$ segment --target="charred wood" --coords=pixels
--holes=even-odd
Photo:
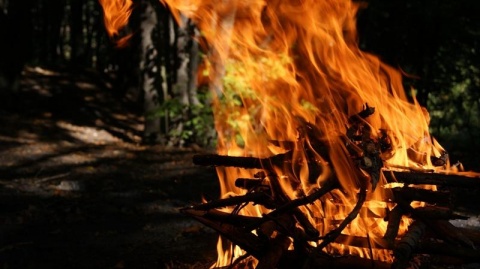
[[[480,177],[472,177],[463,175],[453,174],[429,173],[403,172],[390,170],[383,170],[383,173],[388,183],[395,182],[399,182],[407,184],[419,184],[436,185],[450,187],[476,188],[476,189],[480,188]]]
[[[433,204],[450,205],[452,201],[451,200],[451,193],[448,191],[434,191],[412,187],[408,187],[396,187],[391,189],[395,197],[399,197],[403,200],[408,201],[421,201]]]
[[[295,216],[306,232],[312,239],[318,237],[318,230],[314,227],[310,223],[303,214],[298,208],[300,206],[306,205],[314,202],[321,197],[331,191],[337,187],[337,183],[335,181],[329,180],[320,188],[315,191],[311,194],[297,199],[292,200],[279,207],[271,212],[265,215],[263,219],[258,222],[255,226],[259,226],[263,222],[276,217],[287,212],[293,211]]]
[[[220,223],[232,224],[238,227],[245,227],[257,223],[260,217],[247,216],[238,215],[217,210],[212,209],[207,211],[202,210],[198,210],[191,208],[185,208],[180,211],[181,213],[191,217],[199,217],[204,218]]]
[[[404,235],[400,241],[396,246],[394,250],[394,261],[391,268],[396,269],[407,268],[409,262],[415,250],[418,246],[420,240],[424,234],[426,226],[423,222],[419,221],[414,221],[409,227],[408,232]]]
[[[460,227],[457,227],[458,231],[468,238],[476,245],[480,245],[480,230],[476,229]]]
[[[473,262],[480,262],[480,250],[475,249],[456,246],[451,245],[440,242],[436,242],[429,240],[424,240],[419,243],[417,250],[417,253],[435,254],[458,258],[464,261],[462,263]]]
[[[344,234],[340,234],[335,240],[334,242],[336,243],[357,247],[364,248],[385,249],[392,249],[392,246],[385,239],[381,238],[370,238],[357,236],[353,236]]]
[[[268,243],[261,239],[249,231],[232,224],[212,220],[204,215],[198,214],[189,215],[201,223],[215,230],[222,236],[230,240],[234,244],[240,246],[244,250],[259,260],[264,254]],[[188,210],[183,212],[186,214],[191,213]]]
[[[385,233],[384,238],[385,239],[389,246],[393,246],[395,238],[397,237],[400,224],[404,211],[402,207],[398,206],[397,206],[389,213],[388,220],[387,229]]]
[[[455,213],[454,211],[448,208],[440,207],[428,206],[424,207],[415,208],[414,210],[416,215],[421,214],[424,218],[440,220],[441,219],[446,220],[461,219],[465,220],[469,218],[468,217],[460,214]]]
[[[357,202],[355,206],[338,227],[333,230],[329,232],[324,236],[322,237],[323,241],[318,245],[317,250],[321,250],[326,246],[332,242],[338,237],[348,224],[350,224],[352,220],[356,218],[360,211],[365,201],[366,197],[366,186],[362,186],[358,195],[358,197]]]
[[[235,186],[242,189],[247,190],[249,190],[255,188],[265,188],[263,189],[268,190],[270,189],[268,185],[262,183],[266,182],[262,179],[252,178],[239,178],[235,180]]]
[[[291,240],[286,236],[282,234],[278,234],[277,236],[269,241],[267,247],[265,254],[260,259],[256,269],[266,269],[277,268],[280,260],[283,254],[288,251],[288,247],[291,245]]]
[[[248,193],[244,195],[215,200],[205,203],[197,205],[191,206],[190,208],[198,210],[207,210],[225,207],[232,206],[236,206],[240,204],[247,203],[251,202],[255,204],[259,204],[263,205],[267,208],[274,208],[275,204],[267,194],[263,192],[251,192],[253,193]]]
[[[363,269],[367,268],[384,269],[390,269],[391,263],[384,262],[353,256],[347,256],[333,257],[328,255],[324,253],[315,253],[314,255],[310,255],[309,257],[301,268],[306,269],[326,268],[345,269]],[[299,268],[298,264],[291,264],[285,263],[286,267],[281,265],[280,269],[284,269]]]
[[[292,152],[287,152],[287,153],[275,155],[271,157],[267,158],[243,157],[228,156],[224,155],[210,154],[195,155],[193,158],[193,163],[197,165],[208,166],[214,166],[235,167],[249,169],[265,169],[270,170],[274,166],[282,167],[286,162],[291,162],[292,158]]]
[[[438,237],[450,243],[458,246],[462,246],[474,249],[475,247],[474,243],[464,234],[459,229],[449,222],[444,220],[429,220],[427,223],[432,229]]]

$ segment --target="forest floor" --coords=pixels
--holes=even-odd
[[[218,197],[218,185],[214,169],[194,166],[191,161],[194,154],[199,153],[200,149],[170,149],[158,146],[140,145],[142,118],[135,111],[134,101],[116,97],[103,80],[93,73],[85,72],[60,72],[38,68],[26,68],[19,89],[16,93],[1,93],[0,101],[0,269],[27,268],[208,268],[216,258],[217,233],[178,212],[180,208],[200,202],[203,196],[209,199]]]

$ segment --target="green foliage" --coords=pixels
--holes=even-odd
[[[252,83],[262,83],[266,84],[283,78],[288,73],[287,69],[292,60],[286,55],[280,55],[278,58],[258,57],[253,65],[248,62],[243,62],[240,60],[230,59],[225,66],[225,73],[222,79],[223,92],[219,99],[218,117],[222,119],[226,122],[226,126],[222,126],[222,131],[225,138],[230,141],[235,141],[236,145],[240,147],[244,147],[245,141],[240,132],[243,128],[247,127],[257,135],[261,135],[264,130],[260,118],[261,109],[276,109],[273,107],[263,107],[268,100],[259,100],[257,93],[253,88]],[[250,71],[255,68],[262,71],[256,72]],[[276,98],[273,96],[266,98]]]
[[[196,105],[187,105],[183,104],[177,99],[169,99],[163,102],[158,110],[152,112],[148,117],[161,119],[166,119],[167,125],[167,141],[179,141],[175,144],[188,144],[195,143],[204,146],[212,146],[214,137],[213,126],[213,115],[210,103],[211,99],[207,93],[199,93],[198,96],[200,102]],[[178,128],[180,123],[182,128]]]
[[[431,127],[433,133],[446,140],[461,146],[463,144],[475,147],[480,147],[478,140],[480,136],[480,69],[476,64],[480,57],[478,55],[475,50],[468,46],[456,46],[457,53],[453,55],[449,53],[447,48],[441,48],[436,57],[437,64],[436,69],[439,76],[434,79],[433,85],[440,88],[434,92],[431,92],[428,96],[428,107],[430,111],[432,120]]]
[[[480,57],[480,18],[478,14],[480,2],[465,0],[452,1],[432,0],[411,1],[395,0],[388,1],[376,0],[367,0],[369,6],[360,12],[359,35],[362,49],[379,55],[381,59],[413,76],[405,78],[406,88],[415,87],[419,104],[426,106],[431,116],[431,132],[447,150],[461,152],[460,161],[470,160],[480,169],[478,154],[480,147],[480,73],[479,69]]]

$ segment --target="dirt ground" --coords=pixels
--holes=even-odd
[[[171,149],[140,144],[142,120],[133,102],[115,97],[108,84],[93,73],[85,72],[59,72],[38,68],[27,68],[21,82],[21,88],[15,93],[0,93],[0,268],[103,268],[208,268],[216,258],[217,233],[178,212],[180,208],[200,202],[202,198],[212,199],[218,196],[218,185],[214,169],[194,166],[191,160],[193,155],[204,152],[198,149]]]

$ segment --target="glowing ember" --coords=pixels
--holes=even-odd
[[[347,235],[365,237],[373,243],[386,233],[385,211],[395,206],[387,201],[392,195],[380,170],[384,167],[421,170],[436,169],[432,161],[441,157],[443,150],[430,136],[428,131],[429,115],[418,103],[409,101],[403,88],[401,73],[384,64],[375,56],[361,51],[357,45],[356,15],[360,4],[347,0],[272,0],[268,1],[214,0],[164,0],[178,19],[181,14],[190,18],[197,24],[209,48],[206,64],[212,90],[216,129],[218,133],[218,153],[223,155],[265,158],[282,153],[291,154],[291,162],[273,167],[279,185],[284,199],[295,199],[310,194],[323,186],[333,177],[340,185],[341,189],[300,209],[321,235],[317,241],[309,242],[313,246],[322,245],[325,236],[358,205],[357,200],[364,196],[368,210],[362,210],[342,232]],[[227,167],[218,169],[222,195],[241,195],[247,192],[235,186],[236,178],[252,178],[256,171]],[[391,261],[391,251],[350,246],[334,243],[324,249],[331,253],[349,254],[385,261]],[[219,242],[219,259],[216,266],[228,265],[245,251]],[[259,205],[248,204],[237,211],[240,216],[260,216],[270,211]],[[399,234],[403,234],[410,220],[403,218]],[[449,169],[448,159],[443,158],[441,169]],[[318,169],[312,170],[311,162]],[[113,1],[102,0],[102,4]]]

